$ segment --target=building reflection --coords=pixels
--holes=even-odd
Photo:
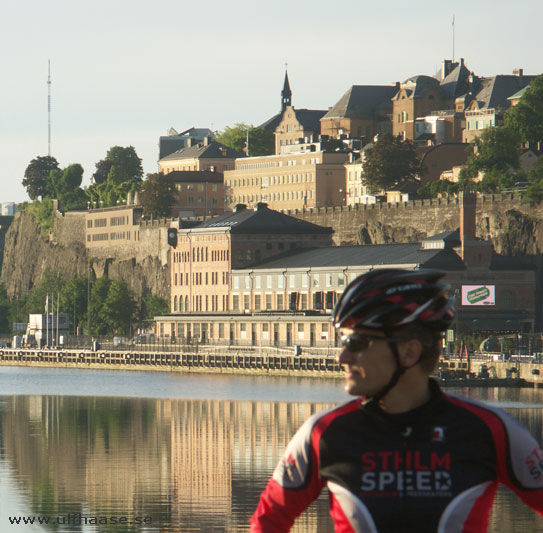
[[[160,524],[160,531],[244,531],[263,489],[288,441],[303,422],[314,413],[332,406],[328,404],[203,400],[166,400],[111,398],[78,398],[54,396],[13,396],[2,398],[3,404],[0,408],[0,458],[7,462],[32,513],[55,515],[80,512],[85,515],[151,516],[155,525]],[[497,528],[509,523],[513,529],[521,522],[527,531],[540,520],[529,510],[518,504],[514,496],[502,492],[493,512],[492,524]],[[299,519],[292,531],[329,531],[331,526],[325,496]],[[543,432],[543,409],[514,409],[514,413],[540,440]]]

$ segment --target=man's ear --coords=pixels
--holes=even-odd
[[[399,350],[400,354],[399,354],[401,363],[405,368],[409,368],[417,364],[421,357],[423,350],[423,346],[421,342],[417,339],[411,339],[402,343],[401,349]]]

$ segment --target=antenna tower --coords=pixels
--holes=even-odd
[[[455,56],[455,17],[453,14],[452,27],[452,61],[454,64]]]
[[[48,156],[51,156],[51,78],[50,59],[48,62],[48,78],[47,82],[48,88]]]

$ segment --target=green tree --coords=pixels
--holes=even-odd
[[[169,313],[170,309],[169,303],[164,299],[158,296],[150,294],[147,294],[143,299],[143,305],[142,314],[145,319],[152,319],[156,316],[163,315]]]
[[[101,160],[95,164],[96,170],[93,176],[93,183],[98,184],[104,183],[107,179],[110,170],[113,165],[112,161],[105,159]]]
[[[543,141],[543,74],[534,79],[530,84],[520,99],[517,105],[510,108],[505,114],[504,121],[506,126],[517,133],[522,142],[529,142],[531,147],[535,147],[537,143]]]
[[[84,170],[80,164],[72,164],[62,170],[54,170],[50,173],[48,186],[49,196],[59,200],[60,208],[64,210],[84,209],[86,206],[87,198],[84,192],[80,187],[82,182]]]
[[[105,159],[96,164],[98,175],[98,179],[85,191],[93,204],[100,207],[113,206],[125,201],[127,194],[139,190],[141,186],[143,171],[141,160],[138,156],[133,146],[125,147],[116,146],[109,149]],[[106,169],[108,169],[106,178],[102,181]]]
[[[370,188],[374,192],[393,189],[404,183],[412,181],[419,170],[419,162],[416,153],[415,147],[412,142],[402,140],[389,134],[382,134],[378,138],[375,144],[366,151],[366,158],[363,164],[364,181]]]
[[[11,311],[11,303],[8,297],[6,288],[3,282],[0,282],[0,333],[11,333],[11,325],[10,321]]]
[[[96,335],[104,335],[108,332],[109,326],[107,322],[105,313],[103,311],[106,299],[109,291],[110,281],[106,276],[104,276],[94,281],[91,291],[89,304],[90,324],[90,331],[86,333]]]
[[[109,287],[107,296],[104,302],[101,313],[104,321],[107,324],[109,331],[114,333],[129,334],[131,323],[135,312],[135,303],[126,284],[120,281],[112,281]]]
[[[528,175],[529,184],[524,195],[524,200],[533,205],[541,203],[543,200],[543,156],[539,156],[536,162],[533,166]]]
[[[25,171],[22,183],[26,189],[29,197],[34,200],[40,197],[45,197],[48,193],[48,185],[50,172],[54,170],[58,170],[59,166],[57,160],[51,156],[38,156],[30,162]]]
[[[273,155],[275,148],[275,142],[273,132],[257,127],[243,123],[238,123],[232,127],[228,126],[216,135],[216,141],[236,150],[246,152],[247,137],[249,142],[249,156]]]
[[[144,214],[149,216],[160,217],[170,217],[172,207],[175,203],[176,190],[173,182],[165,174],[147,174],[147,179],[143,182],[141,192],[141,198]]]
[[[82,325],[86,322],[87,316],[87,307],[88,281],[87,277],[80,276],[66,281],[60,295],[60,304],[62,311],[70,315],[71,329],[74,330],[78,325]]]

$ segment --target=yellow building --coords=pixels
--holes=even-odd
[[[296,152],[277,155],[245,158],[236,160],[234,170],[224,172],[225,188],[225,207],[232,207],[239,203],[252,205],[261,202],[266,202],[271,209],[279,210],[290,209],[302,209],[316,207],[340,206],[345,204],[345,171],[344,164],[348,159],[348,154],[344,152],[327,152],[321,149],[320,143],[291,146]]]

